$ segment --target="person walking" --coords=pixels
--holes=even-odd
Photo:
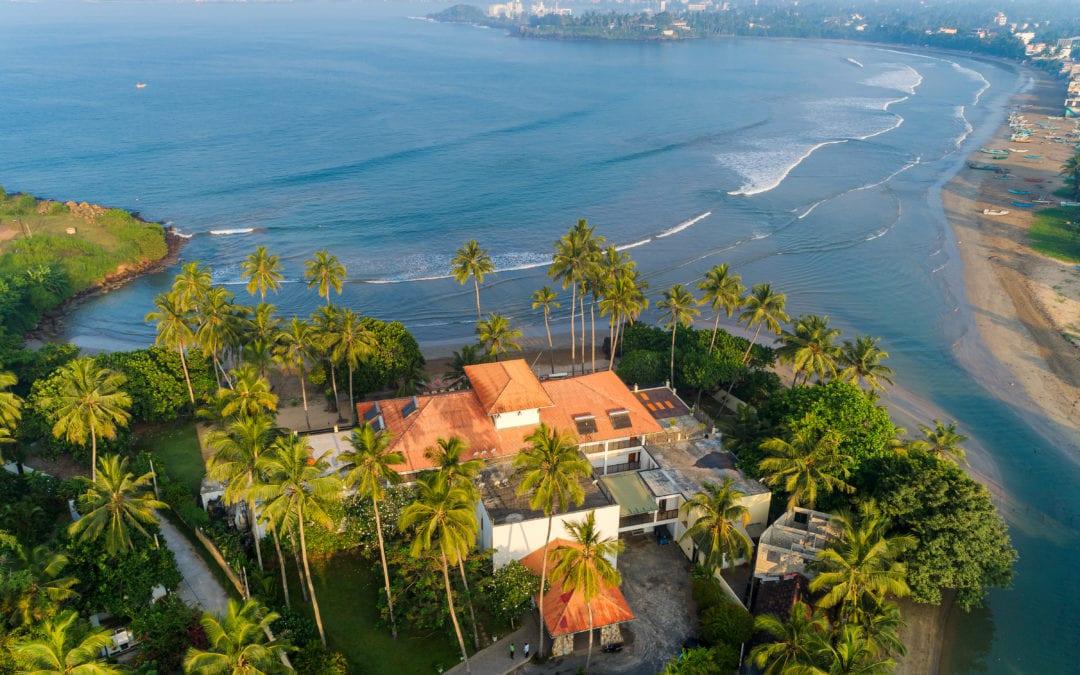
[[[523,656],[526,660],[529,659],[530,653],[530,644],[526,641],[523,646]]]
[[[509,646],[509,657],[510,657],[512,661],[515,657],[515,643],[511,642]]]

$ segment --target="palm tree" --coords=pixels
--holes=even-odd
[[[844,341],[839,360],[840,369],[839,377],[843,380],[856,385],[864,382],[871,390],[884,389],[882,382],[892,384],[893,369],[880,363],[889,357],[888,353],[878,347],[879,339],[868,336],[858,336],[854,342]]]
[[[218,390],[217,396],[221,418],[225,420],[237,417],[253,417],[265,414],[275,414],[279,398],[271,390],[269,382],[257,372],[255,368],[247,363],[232,371],[234,386],[230,389],[223,388]]]
[[[96,476],[98,438],[109,440],[116,438],[118,428],[127,425],[130,419],[131,397],[120,389],[126,379],[122,374],[99,366],[90,358],[83,357],[75,359],[61,368],[58,392],[43,397],[42,408],[52,411],[56,418],[52,431],[55,438],[63,438],[69,442],[83,446],[89,437],[91,447],[91,480]]]
[[[781,345],[778,351],[779,360],[792,364],[793,372],[793,387],[800,373],[805,374],[804,383],[809,380],[811,374],[816,374],[821,382],[827,377],[835,375],[837,363],[840,357],[840,349],[834,344],[841,331],[829,327],[829,318],[815,315],[805,315],[798,318],[793,325],[794,331],[781,331]]]
[[[835,491],[850,492],[854,489],[845,482],[849,472],[839,451],[841,437],[834,431],[822,432],[805,423],[797,430],[790,433],[790,440],[776,436],[763,441],[760,446],[767,456],[759,462],[765,484],[775,487],[779,487],[789,495],[787,507],[790,511],[800,505],[813,509],[820,491],[826,494]]]
[[[680,514],[688,523],[692,517],[693,522],[680,538],[707,542],[707,565],[717,570],[723,570],[729,560],[733,562],[741,558],[750,559],[754,546],[743,528],[750,522],[749,509],[738,501],[745,495],[735,487],[733,478],[725,478],[719,486],[709,482],[704,483],[702,490],[681,505]]]
[[[893,672],[896,663],[890,658],[878,655],[873,644],[869,641],[863,628],[858,625],[840,624],[833,641],[825,640],[820,641],[816,656],[821,668],[820,672],[830,675],[886,675]]]
[[[533,309],[541,309],[543,313],[545,327],[549,349],[549,356],[552,375],[555,371],[553,340],[550,327],[550,314],[552,309],[558,309],[561,305],[557,299],[557,294],[549,287],[545,285],[533,293],[531,299]]]
[[[76,578],[61,576],[70,559],[64,553],[54,551],[44,544],[29,549],[10,536],[0,532],[0,552],[6,549],[11,552],[8,556],[0,553],[0,569],[20,574],[21,582],[10,586],[0,598],[0,612],[5,618],[0,625],[6,623],[14,628],[36,624],[53,615],[60,603],[79,596],[73,588],[78,582]]]
[[[623,325],[628,321],[632,323],[648,307],[648,300],[644,293],[645,282],[638,279],[636,270],[631,269],[625,273],[617,274],[611,282],[606,286],[604,297],[600,303],[601,313],[610,315],[612,336],[608,368],[612,369]]]
[[[241,273],[243,278],[247,279],[246,289],[249,294],[254,295],[257,291],[261,299],[265,301],[266,291],[271,290],[276,292],[280,287],[283,276],[281,272],[281,264],[278,256],[269,254],[265,246],[258,246],[255,252],[246,257],[241,266]]]
[[[475,505],[475,495],[459,485],[451,485],[445,474],[436,472],[423,475],[417,480],[417,500],[405,507],[399,519],[400,530],[413,530],[413,537],[410,547],[410,555],[418,559],[435,555],[441,563],[449,611],[467,672],[472,672],[454,604],[449,574],[449,564],[456,564],[474,547],[478,527]]]
[[[477,317],[478,323],[482,318],[480,299],[480,286],[486,275],[495,271],[494,265],[490,256],[487,251],[481,248],[476,240],[469,240],[466,244],[457,250],[451,262],[451,274],[459,284],[465,284],[471,276],[474,284]]]
[[[579,593],[588,608],[589,622],[589,644],[585,672],[589,672],[593,642],[593,619],[592,602],[600,593],[603,586],[620,586],[622,577],[610,560],[623,550],[623,542],[616,538],[603,538],[595,523],[595,511],[590,511],[583,520],[564,523],[574,545],[559,547],[549,553],[553,560],[553,576],[566,592]]]
[[[745,292],[745,288],[741,281],[741,275],[730,273],[728,265],[725,263],[712,267],[697,286],[703,293],[703,302],[709,304],[715,313],[714,326],[710,343],[710,353],[714,351],[720,316],[722,311],[730,318],[736,310],[742,306]]]
[[[906,648],[899,635],[900,630],[905,626],[898,604],[885,600],[880,602],[874,601],[869,602],[867,606],[860,608],[857,614],[867,640],[871,645],[875,654],[902,656],[906,655]]]
[[[1080,153],[1076,153],[1067,160],[1062,167],[1060,173],[1066,177],[1066,181],[1072,188],[1074,196],[1080,197]]]
[[[262,673],[278,672],[284,670],[281,658],[291,647],[287,642],[268,639],[267,631],[280,615],[263,607],[258,600],[250,599],[241,603],[231,598],[228,602],[226,615],[220,620],[209,613],[204,613],[200,621],[206,635],[209,649],[203,650],[192,647],[188,650],[183,666],[185,673],[236,675],[252,675]]]
[[[294,434],[277,438],[271,447],[271,452],[260,457],[259,472],[263,477],[263,483],[254,488],[255,498],[264,503],[264,511],[269,519],[283,523],[294,518],[298,526],[304,573],[321,641],[325,647],[326,641],[322,618],[311,576],[307,552],[305,524],[310,521],[329,528],[334,525],[325,510],[326,506],[340,498],[343,485],[336,474],[329,473],[329,465],[323,456],[314,457],[306,438]]]
[[[201,265],[198,260],[184,265],[174,281],[172,288],[172,293],[175,297],[176,306],[182,311],[187,312],[195,310],[203,301],[212,286],[212,275],[209,268]]]
[[[308,281],[308,288],[317,288],[318,297],[324,298],[327,306],[330,307],[330,295],[331,291],[341,294],[346,275],[346,268],[337,258],[324,249],[315,253],[313,258],[305,262],[305,277]]]
[[[309,362],[313,357],[313,344],[315,340],[315,332],[309,323],[298,317],[293,317],[288,323],[286,328],[279,333],[276,341],[275,354],[275,360],[284,373],[296,373],[301,387],[303,409],[308,430],[311,426],[308,411],[305,376]]]
[[[932,428],[925,425],[918,425],[925,438],[924,443],[921,447],[940,458],[956,462],[964,461],[966,454],[961,445],[969,439],[958,432],[956,422],[944,423],[938,419],[934,419]]]
[[[273,361],[274,353],[280,333],[281,320],[276,314],[276,308],[271,304],[260,302],[254,309],[249,318],[244,319],[243,339],[245,343],[242,350],[243,360],[256,367],[261,375],[267,376],[269,367]]]
[[[79,507],[83,515],[69,526],[68,530],[71,535],[87,541],[96,541],[104,535],[106,552],[112,555],[135,549],[131,536],[133,530],[146,537],[150,536],[144,525],[157,525],[155,510],[167,508],[167,504],[156,499],[152,493],[152,472],[136,477],[128,470],[129,459],[107,454],[100,460],[100,469],[92,480],[81,478],[87,489],[79,499]]]
[[[828,619],[823,613],[815,611],[803,601],[796,601],[786,622],[770,614],[757,615],[754,622],[755,631],[769,636],[771,641],[759,644],[749,651],[748,660],[765,675],[816,675],[815,656],[822,642],[828,642],[829,624]]]
[[[341,420],[338,391],[336,384],[336,369],[331,346],[337,333],[341,315],[340,309],[329,304],[321,308],[313,315],[312,320],[315,329],[316,345],[329,365],[334,403],[334,410],[340,414],[337,415]]]
[[[393,636],[397,637],[394,608],[379,509],[379,500],[385,496],[384,485],[400,483],[401,477],[394,467],[406,463],[403,452],[390,449],[391,435],[385,430],[376,431],[367,421],[359,427],[354,428],[350,440],[352,450],[339,454],[339,461],[346,467],[345,484],[356,489],[358,496],[371,498],[374,514],[385,588]]]
[[[773,292],[769,283],[761,283],[753,286],[750,293],[746,298],[743,304],[744,308],[739,317],[739,323],[746,323],[748,329],[756,327],[754,334],[743,357],[743,364],[748,363],[752,347],[756,342],[763,326],[767,326],[775,334],[781,334],[781,324],[790,321],[784,310],[786,303],[786,295]]]
[[[252,489],[256,483],[259,459],[272,440],[273,427],[269,419],[263,414],[237,416],[224,430],[214,429],[206,435],[205,444],[215,452],[207,463],[207,473],[210,479],[225,483],[224,501],[230,505],[242,502],[246,504],[250,531],[254,541],[259,569],[263,569],[260,539],[258,532],[258,515]]]
[[[443,474],[452,487],[460,487],[468,491],[474,500],[479,500],[479,492],[474,482],[483,467],[483,461],[476,459],[464,460],[463,455],[469,446],[459,437],[453,436],[449,438],[437,438],[436,446],[425,450],[424,454],[438,472]],[[466,597],[473,631],[475,648],[479,649],[479,638],[475,614],[463,559],[459,559],[458,566]]]
[[[570,312],[571,342],[571,359],[572,365],[576,360],[576,334],[575,323],[578,288],[585,277],[592,262],[589,237],[592,233],[586,221],[583,219],[578,222],[578,229],[572,229],[556,243],[554,256],[548,274],[552,279],[561,283],[563,289],[570,288],[572,292]],[[582,233],[588,232],[589,236]]]
[[[466,344],[458,351],[454,351],[444,376],[449,379],[460,381],[466,379],[465,366],[474,365],[489,362],[491,358],[482,344]]]
[[[700,312],[697,308],[698,302],[688,290],[681,284],[676,284],[663,293],[663,298],[657,305],[658,309],[662,310],[665,324],[671,331],[672,337],[670,363],[670,382],[674,383],[675,346],[677,329],[679,325],[689,327]]]
[[[17,378],[14,374],[7,372],[0,372],[0,443],[12,442],[16,426],[20,420],[23,401],[19,396],[7,390],[17,383]]]
[[[818,575],[810,582],[810,591],[823,594],[818,602],[819,606],[827,609],[840,606],[840,624],[846,624],[854,618],[859,608],[868,602],[880,603],[886,595],[901,597],[911,593],[906,580],[906,565],[898,559],[917,542],[913,536],[887,536],[888,522],[879,514],[867,508],[858,520],[847,512],[834,517],[840,535],[820,553],[814,565]]]
[[[46,620],[41,627],[40,637],[27,639],[15,644],[13,651],[24,669],[16,671],[22,675],[117,675],[124,672],[122,668],[99,661],[99,654],[106,646],[111,644],[112,638],[108,630],[103,628],[84,631],[77,627],[78,614],[70,609],[54,619]]]
[[[478,337],[481,342],[487,345],[488,353],[498,362],[500,355],[512,351],[519,351],[521,347],[519,341],[522,335],[522,331],[513,327],[510,323],[508,318],[502,315],[493,313],[489,315],[488,319],[479,321],[476,328]]]
[[[155,299],[155,310],[145,315],[144,321],[157,323],[155,343],[164,348],[176,350],[180,357],[183,372],[191,403],[196,404],[186,359],[186,348],[195,342],[195,334],[191,326],[191,313],[183,310],[175,292],[159,294]]]
[[[355,424],[358,421],[354,392],[354,371],[362,361],[376,350],[375,338],[351,309],[344,309],[339,314],[334,331],[326,336],[328,349],[332,360],[339,363],[344,362],[348,371],[350,407]]]
[[[223,377],[227,385],[232,385],[222,365],[222,358],[228,348],[237,342],[238,334],[237,308],[234,303],[232,293],[221,287],[211,287],[199,303],[195,311],[196,327],[196,339],[204,354],[213,360],[216,376]]]

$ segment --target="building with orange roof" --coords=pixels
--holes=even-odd
[[[605,644],[619,639],[617,628],[620,624],[633,620],[635,616],[619,587],[601,583],[598,595],[587,604],[581,592],[568,590],[550,576],[551,561],[549,556],[549,588],[543,599],[543,618],[546,631],[554,643],[550,654],[555,657],[573,652],[574,636],[584,633],[587,637],[590,627],[590,608],[592,613],[591,628],[601,633],[600,643]],[[580,547],[574,541],[555,537],[547,546],[542,546],[521,559],[521,563],[537,576],[541,575],[544,556],[562,547]],[[536,600],[539,607],[540,596],[538,592]]]

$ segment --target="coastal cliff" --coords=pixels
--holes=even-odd
[[[135,213],[83,202],[63,202],[37,198],[26,194],[8,194],[0,187],[0,341],[20,341],[24,335],[40,330],[49,333],[58,316],[74,302],[117,287],[136,277],[158,268],[175,258],[184,240],[161,224],[144,221]]]

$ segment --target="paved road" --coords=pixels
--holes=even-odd
[[[228,595],[193,545],[170,521],[163,517],[159,517],[160,530],[167,546],[173,553],[179,570],[183,578],[176,592],[182,600],[190,606],[206,610],[218,615],[223,615],[227,608]]]
[[[522,655],[523,644],[527,641],[532,643],[534,651],[538,634],[537,613],[533,610],[527,614],[518,630],[474,654],[470,659],[470,665],[473,675],[505,675],[525,666],[526,662]],[[446,672],[445,675],[462,675],[466,672],[463,662]],[[509,645],[512,641],[516,645],[515,659],[509,657]]]

